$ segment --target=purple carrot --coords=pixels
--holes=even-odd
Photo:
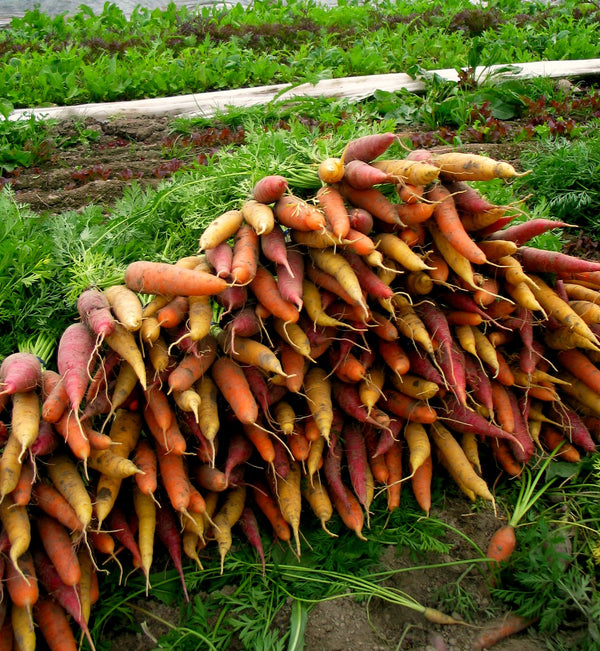
[[[352,208],[348,213],[351,228],[365,235],[369,235],[372,231],[374,226],[374,221],[372,216],[368,211],[363,208]]]
[[[266,567],[264,551],[260,534],[260,530],[256,516],[254,512],[249,506],[245,506],[237,523],[246,537],[250,544],[254,547],[258,554],[262,567],[263,577],[266,572]]]
[[[371,409],[370,416],[368,410],[361,403],[357,388],[354,384],[350,384],[334,379],[332,386],[332,395],[337,404],[344,413],[362,423],[368,423],[379,429],[386,429],[389,425],[390,417],[379,409]]]
[[[215,296],[215,301],[226,311],[220,316],[223,316],[232,312],[245,306],[247,299],[247,290],[246,286],[238,285],[230,285],[223,291]]]
[[[38,435],[30,449],[31,454],[35,457],[49,455],[58,447],[62,439],[58,434],[50,423],[40,420]]]
[[[525,246],[521,246],[514,256],[520,261],[524,270],[528,272],[539,273],[591,272],[600,271],[600,262],[597,262],[558,252],[539,249]]]
[[[475,398],[480,404],[487,408],[492,418],[494,413],[491,383],[488,374],[482,372],[480,366],[475,360],[473,356],[468,354],[464,356],[465,360],[465,372],[467,385]]]
[[[205,255],[207,261],[213,269],[216,276],[223,278],[228,281],[232,280],[231,275],[233,256],[233,250],[230,244],[226,241],[221,243],[217,246],[206,250]]]
[[[337,495],[344,504],[346,508],[351,509],[351,505],[347,499],[342,481],[342,448],[338,436],[335,432],[331,432],[328,446],[323,457],[323,468],[329,491]]]
[[[275,456],[273,464],[275,475],[281,477],[282,479],[286,479],[290,471],[290,458],[286,448],[280,439],[273,437],[273,445],[275,452]]]
[[[512,241],[520,247],[525,244],[535,237],[556,228],[574,227],[575,225],[551,219],[538,218],[529,220],[509,227],[491,234],[488,239],[497,240],[505,240]]]
[[[449,350],[444,346],[440,346],[435,354],[440,367],[446,380],[448,388],[458,399],[463,405],[467,404],[466,380],[465,369],[465,357],[463,351],[457,346],[455,342],[452,342]]]
[[[103,338],[113,333],[115,328],[115,319],[109,302],[105,294],[100,290],[96,288],[90,288],[81,293],[77,301],[77,310],[83,323],[85,323],[96,336]]]
[[[511,406],[515,423],[514,434],[516,441],[509,441],[508,443],[514,456],[517,461],[524,464],[528,462],[533,454],[535,447],[534,442],[530,435],[527,421],[525,418],[518,400],[514,392],[508,387],[507,392]]]
[[[487,437],[505,439],[515,441],[515,437],[501,428],[491,423],[486,419],[475,411],[468,408],[461,404],[453,394],[449,393],[442,400],[443,411],[439,409],[438,414],[439,420],[446,422],[450,428],[462,433],[473,433]]]
[[[368,492],[367,488],[368,478],[367,473],[368,463],[368,459],[365,441],[360,425],[355,421],[346,424],[343,430],[344,448],[351,485],[360,503],[368,513]]]
[[[180,531],[181,528],[174,511],[167,501],[164,501],[157,518],[156,527],[156,533],[159,539],[166,548],[180,577],[186,602],[190,602],[183,570],[182,557],[182,547]]]
[[[362,257],[349,249],[345,249],[342,253],[345,258],[355,273],[362,289],[371,297],[377,299],[388,299],[392,297],[394,293],[390,286],[381,280],[364,261]]]
[[[453,195],[454,203],[458,209],[470,213],[482,213],[498,208],[492,204],[476,189],[462,181],[452,181],[444,183],[447,189]]]
[[[143,564],[138,545],[124,510],[117,504],[113,506],[107,518],[106,523],[112,534],[133,556],[133,562],[135,567],[142,568]],[[163,517],[162,510],[160,517]]]
[[[587,452],[594,452],[596,449],[596,445],[587,426],[579,415],[571,408],[567,405],[561,403],[560,405],[552,403],[551,410],[558,422],[560,422],[567,437],[570,442],[582,448]]]
[[[236,431],[230,436],[228,449],[223,470],[228,482],[232,470],[237,466],[242,465],[248,461],[252,455],[254,449],[252,444],[248,438],[240,431]]]
[[[384,455],[392,446],[395,441],[399,438],[401,430],[405,423],[404,419],[398,417],[392,417],[389,424],[389,428],[382,431],[380,435],[372,456],[374,457]]]
[[[8,355],[2,362],[0,366],[0,382],[1,394],[12,394],[20,392],[25,392],[33,390],[40,385],[42,374],[42,366],[39,358],[31,353],[22,352]]]
[[[408,349],[406,352],[410,365],[410,372],[429,381],[433,382],[439,386],[445,386],[444,379],[437,368],[433,364],[428,355],[421,355],[419,351]]]
[[[277,222],[272,231],[260,235],[260,243],[262,254],[269,260],[277,265],[284,266],[292,277],[294,273],[289,263],[288,256],[288,249],[286,244],[284,231]]]
[[[304,257],[302,253],[294,248],[287,251],[288,265],[277,264],[277,286],[282,297],[296,306],[300,312],[303,306],[303,293],[302,288],[304,276]]]

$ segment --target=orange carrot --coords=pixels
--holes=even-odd
[[[36,516],[36,524],[43,547],[48,555],[61,579],[65,585],[73,586],[79,583],[81,576],[81,571],[76,552],[66,527],[53,518],[43,514]]]
[[[484,630],[480,632],[472,644],[471,648],[475,651],[481,651],[489,648],[510,636],[522,631],[537,620],[534,618],[525,618],[516,614],[508,613],[501,620],[490,626],[486,626]]]
[[[247,284],[254,276],[257,267],[260,247],[258,234],[250,224],[242,224],[235,234],[231,272],[231,276],[234,283],[241,285]]]
[[[75,651],[79,648],[75,638],[67,616],[63,607],[56,602],[53,598],[44,596],[39,599],[34,607],[34,619],[50,651]]]
[[[402,448],[400,440],[396,440],[386,452],[384,456],[386,465],[388,469],[388,477],[386,485],[387,501],[387,509],[391,512],[400,506],[401,487],[402,475]]]
[[[137,261],[128,265],[125,271],[125,283],[133,291],[145,294],[173,294],[182,296],[205,295],[213,295],[222,292],[227,286],[226,280],[199,270],[191,270],[173,264],[147,261]]]
[[[295,323],[299,317],[299,312],[296,306],[282,297],[278,287],[276,279],[272,275],[265,267],[259,265],[254,276],[249,285],[251,290],[259,301],[263,305],[268,309],[271,314],[281,319],[285,322],[290,322]]]
[[[259,415],[258,406],[249,386],[248,382],[240,366],[234,361],[226,357],[220,357],[213,364],[211,370],[211,376],[223,396],[234,412],[239,421],[244,424],[256,423]]]
[[[453,248],[474,264],[486,264],[486,256],[473,239],[465,230],[451,195],[449,191],[441,184],[436,184],[427,191],[427,198],[435,204],[433,212],[433,216],[441,232]]]
[[[300,231],[317,231],[325,228],[325,217],[323,213],[314,206],[300,198],[290,194],[282,197],[274,204],[274,212],[277,219],[283,226]]]
[[[411,484],[414,496],[421,509],[429,516],[431,505],[431,484],[433,468],[433,463],[431,453],[422,465],[421,465],[412,473]]]

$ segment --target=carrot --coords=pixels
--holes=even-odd
[[[231,547],[232,543],[231,529],[241,516],[245,505],[246,497],[246,487],[242,484],[226,493],[225,499],[214,517],[214,536],[218,545],[221,562],[221,573],[223,572],[224,560]]]
[[[190,504],[191,494],[190,486],[184,459],[182,455],[169,452],[160,448],[157,452],[157,457],[159,472],[163,486],[166,492],[173,509],[179,513],[186,515]]]
[[[280,198],[281,198],[288,188],[288,182],[286,178],[280,175],[267,175],[256,182],[253,187],[252,192],[252,198],[255,200],[264,204],[270,204],[275,202]]]
[[[386,393],[386,398],[385,405],[388,411],[409,421],[424,424],[432,424],[437,418],[437,414],[435,410],[424,401],[415,399],[402,393],[389,389]]]
[[[557,357],[564,368],[568,370],[571,374],[584,383],[593,391],[600,394],[600,370],[582,351],[575,349],[569,350],[559,351]]]
[[[225,333],[222,330],[217,336],[217,340],[225,353],[229,355],[240,364],[252,365],[258,367],[266,373],[278,375],[285,375],[280,362],[275,354],[270,348],[256,340],[244,337],[234,336],[231,346],[227,341]]]
[[[200,237],[199,244],[200,250],[214,248],[234,235],[242,225],[243,217],[240,210],[229,210],[222,214],[211,222],[208,225]]]
[[[333,506],[326,488],[319,479],[317,481],[307,482],[302,486],[302,496],[306,499],[314,514],[320,522],[323,530],[331,536],[338,536],[327,529],[327,524],[330,520],[333,514]]]
[[[546,312],[549,317],[554,317],[562,324],[591,343],[593,347],[598,348],[598,340],[594,334],[583,320],[570,306],[557,295],[557,293],[538,276],[531,276],[536,286],[531,288],[536,298]]]
[[[289,524],[296,544],[296,553],[299,558],[301,553],[299,532],[300,524],[301,500],[301,473],[300,464],[297,460],[292,460],[289,465],[289,471],[285,478],[277,474],[275,478],[276,482],[276,491],[277,499],[283,519]]]
[[[77,310],[81,319],[90,329],[95,335],[101,338],[111,333],[114,328],[114,324],[115,318],[111,312],[111,306],[106,294],[97,288],[89,288],[81,293],[77,300]]]
[[[287,253],[287,265],[276,265],[277,285],[280,293],[283,299],[295,305],[300,312],[303,305],[302,286],[304,275],[304,255],[294,249],[290,249]]]
[[[38,583],[32,556],[30,552],[26,550],[19,558],[16,564],[10,563],[7,564],[4,577],[12,605],[21,608],[30,608],[38,601],[39,595]]]
[[[15,648],[24,651],[35,651],[36,647],[36,636],[31,607],[20,607],[13,604],[11,610],[11,620],[14,637]]]
[[[434,182],[439,177],[439,169],[435,166],[425,161],[406,159],[394,159],[375,161],[371,163],[373,167],[389,175],[393,182],[401,184],[409,184],[413,186],[426,186]]]
[[[300,198],[290,194],[281,197],[275,204],[273,209],[275,216],[281,225],[299,231],[316,231],[325,228],[325,216],[319,209]]]
[[[22,555],[29,550],[31,539],[31,530],[29,517],[26,507],[22,506],[16,505],[10,495],[6,495],[0,502],[0,520],[6,532],[10,544],[9,553],[9,557],[13,565],[18,569],[17,562]]]
[[[353,139],[348,142],[345,147],[342,154],[342,161],[346,164],[354,160],[358,160],[366,162],[370,162],[382,155],[397,140],[397,136],[392,132],[386,132],[382,133],[371,134]]]
[[[33,610],[34,619],[50,651],[77,651],[78,646],[65,611],[53,598],[43,596],[37,602]]]
[[[8,494],[12,493],[17,487],[22,472],[21,449],[21,444],[18,440],[15,433],[11,432],[8,437],[0,458],[0,499],[2,499]]]
[[[50,516],[43,514],[38,514],[35,522],[39,536],[45,551],[52,562],[60,578],[65,585],[74,586],[81,581],[81,570],[75,549],[72,542],[67,528],[62,524]]]
[[[40,385],[42,374],[42,367],[39,358],[33,353],[13,353],[4,358],[0,366],[0,395],[31,391]]]
[[[172,508],[168,505],[164,504],[161,509],[160,515],[157,519],[156,526],[157,537],[163,544],[167,550],[172,561],[180,577],[185,600],[189,603],[189,597],[182,565],[180,527]]]
[[[491,423],[474,411],[461,404],[453,394],[449,393],[441,399],[443,410],[437,412],[438,419],[447,421],[451,428],[461,433],[473,432],[479,435],[492,438],[506,439],[514,441],[514,436]]]
[[[266,518],[271,526],[275,536],[284,542],[289,542],[292,535],[290,525],[283,517],[280,506],[268,487],[262,480],[253,481],[253,495],[255,503]]]
[[[227,284],[225,280],[207,272],[194,269],[188,269],[174,264],[145,261],[136,261],[128,265],[125,271],[125,283],[127,287],[137,293],[166,295],[171,294],[183,296],[204,295],[212,295],[217,294],[226,288]]]
[[[240,422],[246,424],[256,422],[259,414],[257,405],[241,367],[234,361],[226,357],[220,357],[213,364],[211,368],[211,376],[223,396],[232,409]]]
[[[386,485],[387,501],[387,509],[391,512],[398,508],[400,504],[402,481],[402,445],[400,440],[396,440],[385,453],[384,458],[388,471],[388,477]]]
[[[139,330],[142,320],[142,305],[137,293],[124,285],[114,285],[106,288],[104,293],[110,305],[115,318],[129,331],[135,331]]]
[[[579,451],[574,446],[570,444],[562,433],[549,424],[543,424],[540,436],[540,440],[547,449],[551,452],[556,451],[556,456],[564,461],[575,463],[579,462],[581,458]]]
[[[358,423],[353,422],[346,425],[343,430],[344,442],[344,448],[349,474],[351,484],[355,494],[366,513],[368,518],[369,505],[368,484],[368,464],[366,444]]]
[[[269,233],[260,236],[260,247],[263,254],[267,259],[287,269],[291,276],[293,274],[288,259],[288,251],[284,232],[279,224],[275,223],[273,230]]]
[[[572,227],[574,225],[552,219],[535,218],[529,219],[520,223],[498,231],[489,235],[489,240],[495,240],[499,239],[507,241],[513,241],[519,248],[535,237],[556,228]]]
[[[343,182],[336,186],[344,199],[354,206],[368,211],[372,216],[385,224],[398,225],[402,225],[395,206],[381,191],[375,188],[362,189],[360,190],[353,187],[347,183]]]
[[[347,236],[351,227],[350,220],[342,195],[335,187],[328,185],[321,188],[317,191],[316,198],[324,214],[328,224],[335,238],[340,242]]]
[[[431,508],[431,483],[433,471],[433,465],[431,453],[421,465],[412,472],[411,481],[411,485],[413,493],[418,505],[428,516]]]
[[[392,233],[379,233],[372,238],[379,250],[387,257],[401,264],[401,266],[410,271],[418,271],[430,269],[422,257],[415,252],[404,242],[398,237]]]
[[[474,470],[457,440],[453,437],[452,433],[448,430],[439,421],[433,423],[429,431],[436,448],[443,456],[446,461],[446,466],[449,472],[460,487],[465,487],[475,495],[487,500],[494,502],[493,496],[490,492],[486,483]]]
[[[470,288],[477,289],[472,266],[470,260],[461,253],[451,244],[438,227],[435,221],[429,219],[427,226],[434,242],[435,246],[445,261],[458,277],[462,279]]]
[[[169,373],[167,381],[169,385],[169,392],[174,391],[184,391],[192,388],[193,384],[209,369],[216,357],[217,353],[217,342],[213,334],[210,334],[198,342],[194,342],[192,346],[185,350],[183,355],[175,366]]]
[[[150,587],[150,581],[149,577],[154,554],[154,540],[157,514],[156,509],[156,502],[152,496],[141,492],[137,486],[133,486],[133,502],[138,521],[138,544],[142,563],[141,566],[146,579],[146,588],[147,594]]]
[[[497,178],[502,179],[508,179],[525,175],[529,172],[519,173],[507,162],[495,160],[485,156],[474,154],[458,152],[451,152],[443,154],[436,154],[433,158],[433,163],[439,167],[440,178],[455,181],[485,181]]]
[[[484,630],[480,632],[472,644],[472,650],[477,651],[487,649],[511,636],[524,630],[536,621],[536,618],[526,618],[516,614],[508,613],[500,621],[496,622],[489,626],[486,626]]]
[[[306,394],[309,410],[313,418],[321,436],[328,442],[334,417],[333,411],[331,394],[332,390],[331,383],[327,376],[327,372],[319,367],[314,366],[309,369],[304,378],[304,390]]]
[[[356,189],[362,190],[367,189],[379,184],[390,182],[390,177],[388,173],[375,167],[364,161],[358,159],[354,159],[346,163],[344,171],[344,181]]]
[[[275,217],[273,211],[270,206],[255,199],[249,199],[243,203],[241,209],[242,215],[245,221],[252,226],[258,235],[267,234],[273,230],[275,223]]]
[[[14,503],[21,506],[26,506],[30,503],[35,476],[36,470],[33,462],[31,458],[27,458],[21,467],[21,471],[16,485],[11,493]]]
[[[297,307],[289,301],[284,299],[280,292],[275,279],[267,269],[260,264],[257,269],[254,278],[249,282],[249,287],[261,304],[265,306],[271,314],[280,318],[285,322],[296,322],[299,317],[299,312]]]
[[[65,389],[62,376],[58,373],[49,369],[45,369],[42,373],[41,379],[42,395],[42,404],[41,415],[43,420],[50,423],[56,422],[62,415],[69,406],[69,399]]]
[[[35,567],[38,578],[40,582],[44,587],[47,593],[52,595],[56,600],[73,619],[79,626],[86,637],[93,651],[94,647],[83,612],[80,597],[75,587],[63,584],[58,575],[54,567],[43,550],[37,546],[33,553]]]
[[[350,529],[356,533],[357,537],[363,540],[367,540],[362,532],[364,521],[362,509],[357,499],[348,487],[342,484],[341,489],[342,492],[336,491],[330,491],[330,496],[333,506],[345,525]]]
[[[303,424],[296,422],[292,433],[287,436],[287,444],[290,449],[291,455],[295,461],[304,462],[308,459],[311,447],[311,443],[305,435]]]
[[[189,301],[187,296],[176,296],[157,312],[157,321],[160,327],[165,329],[174,328],[184,322],[187,317],[189,310]]]
[[[146,388],[146,371],[141,352],[133,334],[118,323],[116,323],[114,332],[104,338],[110,348],[120,355],[122,359],[126,361],[130,364],[139,380],[142,388]]]
[[[92,504],[90,496],[80,475],[77,467],[73,460],[63,452],[55,455],[49,460],[47,468],[48,475],[54,486],[71,505],[75,511],[84,531],[87,528],[92,520]]]
[[[441,233],[453,248],[474,264],[484,264],[487,260],[484,253],[464,228],[450,192],[442,184],[436,184],[429,189],[426,194],[427,198],[434,203],[433,217]]]

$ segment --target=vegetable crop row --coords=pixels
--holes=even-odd
[[[0,613],[5,634],[14,636],[20,649],[35,649],[38,629],[52,649],[55,632],[49,625],[62,623],[61,650],[77,646],[70,619],[87,635],[91,606],[99,596],[97,567],[107,558],[122,571],[116,552],[123,550],[149,582],[157,539],[168,550],[186,592],[182,555],[198,563],[215,548],[223,568],[237,526],[264,561],[263,538],[271,534],[301,555],[300,522],[312,513],[326,531],[334,513],[360,538],[366,538],[375,492],[385,492],[389,512],[400,507],[402,483],[408,482],[421,509],[429,514],[433,473],[446,472],[469,499],[495,502],[479,462],[483,449],[512,477],[547,450],[570,462],[593,450],[600,431],[600,264],[526,246],[533,236],[560,223],[542,219],[509,225],[519,208],[491,205],[468,181],[516,177],[513,166],[478,156],[415,150],[399,161],[384,158],[396,135],[387,133],[350,141],[340,158],[324,160],[318,170],[323,186],[310,201],[296,196],[283,176],[271,175],[259,181],[243,205],[220,216],[201,235],[198,253],[169,264],[141,261],[128,265],[122,285],[83,291],[77,304],[81,319],[64,330],[57,351],[56,370],[44,369],[35,355],[14,352],[0,365],[0,413],[4,445],[0,460],[0,570],[6,578]],[[411,604],[433,623],[456,623],[438,611]],[[489,555],[500,562],[510,551],[504,546]]]

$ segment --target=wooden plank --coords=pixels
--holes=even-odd
[[[17,109],[8,118],[14,120],[33,115],[37,119],[53,118],[62,119],[73,117],[92,117],[100,119],[117,116],[159,115],[192,117],[197,116],[211,117],[220,112],[225,112],[230,108],[248,107],[266,104],[275,100],[290,100],[300,97],[346,98],[356,101],[372,96],[376,91],[394,92],[401,90],[417,93],[424,92],[426,83],[415,79],[404,73],[391,73],[379,75],[347,77],[338,79],[322,80],[315,84],[303,84],[296,86],[282,84],[178,96],[121,102],[94,103],[64,107]],[[556,78],[582,78],[600,75],[600,59],[531,62],[511,65],[499,65],[475,68],[474,77],[479,81],[512,78],[529,78],[542,76]],[[429,76],[437,75],[445,80],[457,82],[459,78],[456,69],[442,69],[427,72]]]

